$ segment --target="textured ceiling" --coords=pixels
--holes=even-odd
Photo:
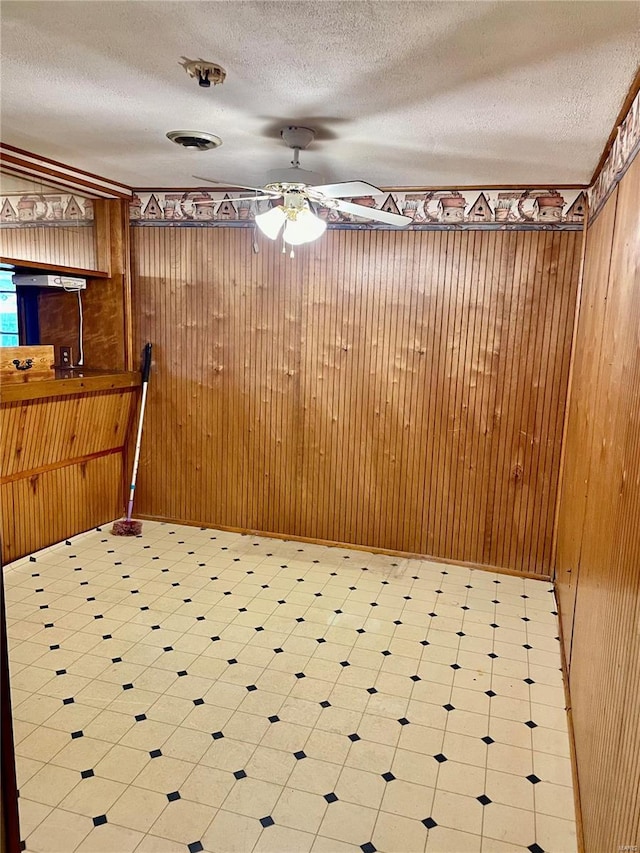
[[[333,180],[362,178],[382,186],[446,186],[588,182],[634,76],[640,52],[640,2],[418,2],[330,2],[299,0],[292,2],[145,2],[141,1],[2,2],[2,141],[138,187],[195,186],[194,172],[233,182],[262,183],[267,169],[287,167],[290,153],[277,134],[282,123],[306,124],[319,130],[318,138],[302,156],[302,166]],[[224,85],[201,89],[178,64],[182,56],[218,61],[228,72]],[[211,152],[186,152],[164,138],[169,129],[207,130],[223,138],[223,147]]]

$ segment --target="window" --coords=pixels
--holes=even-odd
[[[18,312],[16,288],[13,282],[12,272],[0,269],[0,346],[19,346]]]

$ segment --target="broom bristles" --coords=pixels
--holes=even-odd
[[[111,534],[117,536],[136,536],[141,534],[142,530],[142,524],[140,521],[123,519],[115,522],[111,530]]]

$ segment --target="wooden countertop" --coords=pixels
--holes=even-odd
[[[139,372],[126,372],[87,370],[76,369],[66,370],[56,370],[54,378],[21,382],[11,381],[2,381],[0,388],[0,404],[62,396],[99,391],[133,388],[141,385],[141,377]]]

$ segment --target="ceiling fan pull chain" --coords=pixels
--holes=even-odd
[[[290,254],[290,258],[294,258],[295,256],[293,247],[292,246]]]

